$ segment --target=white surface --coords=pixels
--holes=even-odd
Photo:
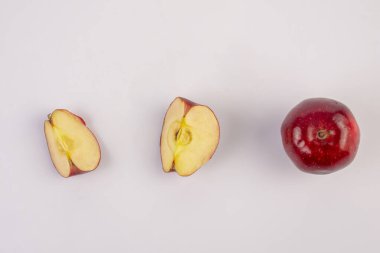
[[[198,0],[190,1],[166,0],[120,1],[0,1],[0,111],[1,115],[0,176],[0,252],[56,252],[213,252],[380,253],[380,172],[379,137],[380,111],[380,4],[378,0],[305,1],[301,0],[243,1]],[[342,171],[326,176],[309,175],[298,171],[285,155],[280,140],[279,128],[283,118],[292,107],[303,99],[318,96],[335,98],[349,106],[358,120],[362,132],[361,147],[354,163]],[[214,158],[193,176],[186,178],[162,173],[158,143],[164,114],[170,102],[178,95],[209,105],[216,113],[221,123],[221,141]],[[82,116],[99,139],[104,155],[97,171],[67,179],[60,177],[51,164],[43,133],[43,121],[54,108],[66,108]]]

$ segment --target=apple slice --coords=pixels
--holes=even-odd
[[[85,122],[82,118],[64,109],[58,109],[51,113],[48,117],[44,124],[44,129],[50,155],[53,163],[58,172],[64,177],[67,177],[91,171],[97,167],[100,161],[101,154],[99,145],[95,137],[92,133],[86,126]]]
[[[182,176],[189,176],[195,172],[209,160],[210,160],[216,149],[219,142],[220,132],[219,124],[215,115],[209,107],[200,105],[181,97],[177,97],[170,105],[166,114],[164,120],[160,144],[162,165],[165,172],[175,171]]]

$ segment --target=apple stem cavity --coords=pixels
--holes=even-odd
[[[320,129],[317,133],[317,135],[318,139],[323,140],[327,138],[329,134],[327,130],[323,129],[321,131]]]

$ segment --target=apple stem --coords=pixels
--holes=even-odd
[[[321,131],[320,129],[317,133],[317,135],[318,139],[323,140],[327,138],[328,136],[329,135],[327,130],[323,129]]]

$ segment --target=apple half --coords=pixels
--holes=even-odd
[[[206,106],[197,104],[191,101],[181,97],[177,97],[170,105],[165,116],[161,136],[160,147],[163,170],[166,172],[176,171],[180,176],[189,176],[195,172],[209,160],[210,160],[218,145],[220,136],[220,130],[218,121],[212,110]]]
[[[44,123],[44,129],[50,155],[53,163],[60,175],[67,177],[91,171],[97,168],[100,161],[101,153],[99,145],[94,135],[87,127],[83,119],[80,117],[64,109],[58,109],[48,115],[48,119]]]

